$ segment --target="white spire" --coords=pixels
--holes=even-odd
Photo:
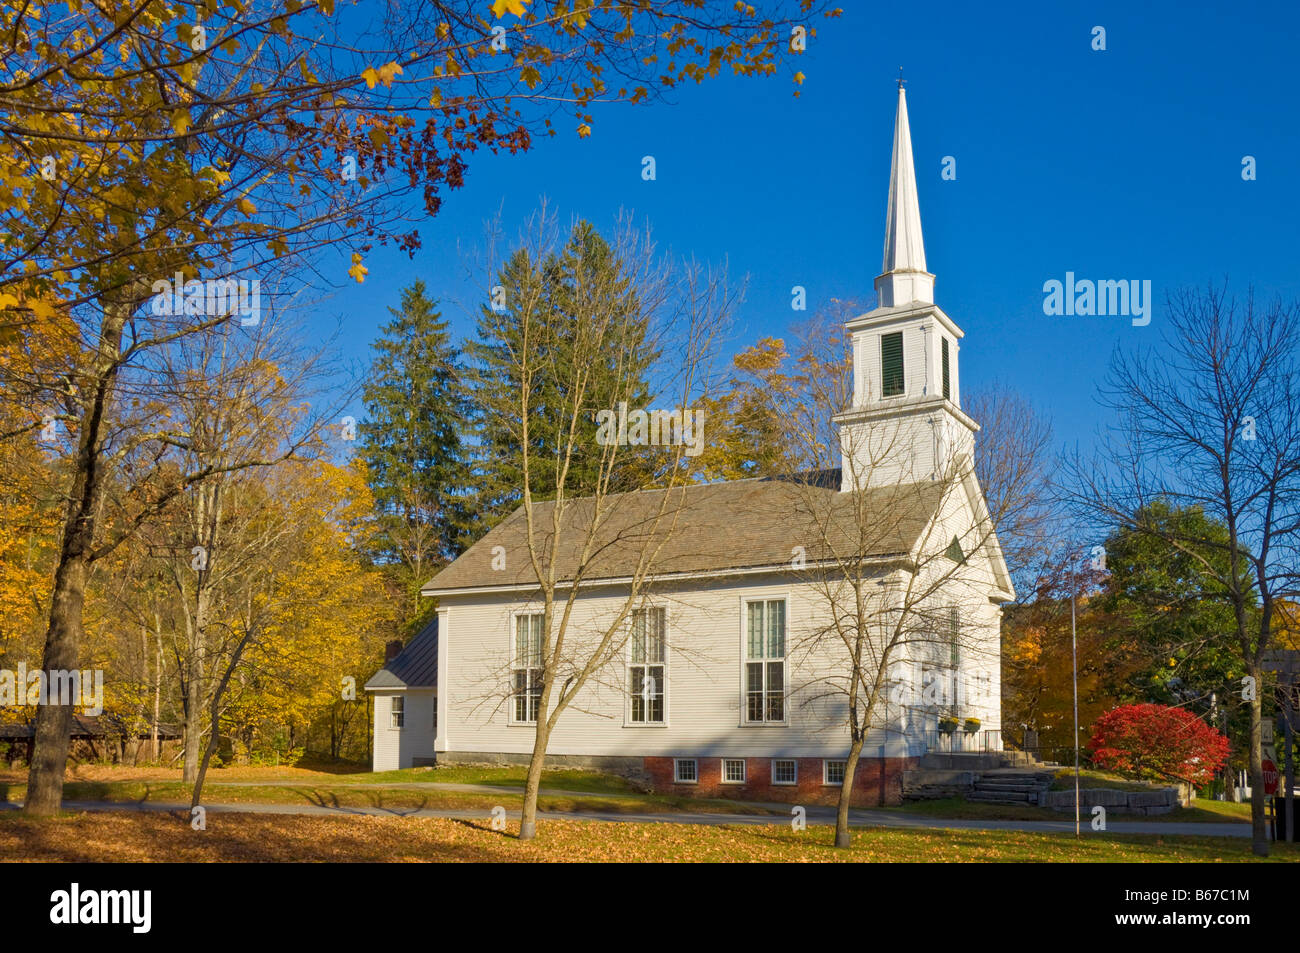
[[[887,219],[882,272],[875,282],[880,307],[902,306],[914,301],[933,303],[933,275],[927,273],[905,92],[900,79],[893,145]]]

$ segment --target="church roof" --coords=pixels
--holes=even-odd
[[[872,488],[856,494],[841,492],[839,469],[792,477],[758,478],[611,495],[600,501],[600,525],[589,545],[588,535],[598,502],[593,497],[570,500],[562,516],[558,540],[557,581],[567,582],[579,575],[585,582],[622,580],[634,575],[643,553],[653,553],[651,575],[658,577],[681,575],[725,575],[765,569],[788,570],[801,554],[809,565],[836,553],[860,552],[868,558],[906,556],[941,502],[942,488],[931,482]],[[537,585],[528,549],[526,517],[522,505],[422,588],[425,595]],[[553,502],[534,503],[534,527],[544,553],[551,550]],[[861,513],[876,514],[864,521]]]

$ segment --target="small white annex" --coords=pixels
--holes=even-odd
[[[858,780],[864,799],[887,796],[900,772],[930,749],[1000,749],[1000,606],[1015,596],[972,465],[977,425],[961,408],[960,328],[933,300],[934,276],[926,268],[905,94],[899,86],[882,274],[875,281],[879,307],[849,321],[854,379],[852,406],[826,409],[841,433],[841,468],[784,479],[752,479],[689,487],[685,527],[665,546],[646,596],[629,615],[628,636],[561,717],[550,739],[548,763],[599,767],[639,777],[657,788],[771,797],[815,798],[838,785],[849,745],[844,696],[833,691],[843,661],[818,638],[832,613],[824,551],[811,529],[820,518],[862,506],[879,515],[879,534],[862,564],[886,601],[920,589],[928,593],[917,609],[931,631],[893,650],[887,665],[888,698],[868,737]],[[541,615],[526,549],[522,508],[494,528],[424,587],[438,602],[437,619],[365,686],[374,694],[374,769],[408,767],[421,761],[527,763],[534,742]],[[628,603],[627,572],[613,557],[601,572],[587,566],[573,609],[573,632],[595,631]],[[626,495],[627,522],[655,502],[655,491]],[[493,555],[505,552],[507,572],[494,567]],[[796,546],[808,560],[790,560]]]
[[[386,665],[364,685],[373,698],[373,764],[376,771],[433,765],[437,724],[436,679],[438,656],[438,621],[436,617],[403,647],[400,642],[389,643]]]

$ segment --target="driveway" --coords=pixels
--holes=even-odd
[[[1073,821],[1044,821],[949,819],[882,811],[856,810],[850,812],[851,827],[862,827],[1019,831],[1037,833],[1071,833],[1074,829]],[[209,803],[204,805],[208,812],[326,816],[333,815],[361,815],[489,820],[489,814],[482,810],[411,809],[372,807],[338,807],[317,805]],[[537,811],[540,819],[592,820],[619,823],[656,823],[722,825],[760,825],[784,822],[782,814],[753,815],[680,812],[630,813],[593,811],[573,812]],[[1082,836],[1091,837],[1112,834],[1158,834],[1163,835],[1249,837],[1252,829],[1249,824],[1133,821],[1112,821],[1105,832],[1094,832],[1087,821],[1081,827]],[[190,812],[188,802],[138,802],[64,801],[64,810],[78,811]],[[430,783],[421,787],[493,793],[519,793],[521,789],[476,785]],[[806,808],[806,820],[809,825],[834,825],[835,808],[812,806]],[[591,792],[566,792],[544,789],[543,794],[584,794],[591,797]],[[0,809],[19,809],[17,804],[2,803]],[[763,804],[769,811],[775,806]]]

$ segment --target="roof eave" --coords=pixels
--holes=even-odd
[[[813,569],[835,568],[837,560],[821,560],[797,568],[786,562],[749,567],[658,574],[643,578],[642,584],[722,578],[778,573],[798,575]],[[525,582],[484,586],[475,586],[440,589],[423,588],[421,596],[452,596],[527,591],[537,591],[541,584],[534,582]],[[635,582],[635,576],[588,578],[579,583],[579,587],[604,587],[629,585]],[[900,552],[864,558],[864,562],[873,565],[884,566],[908,561],[908,554]],[[570,589],[574,583],[570,580],[556,582],[556,589]]]

